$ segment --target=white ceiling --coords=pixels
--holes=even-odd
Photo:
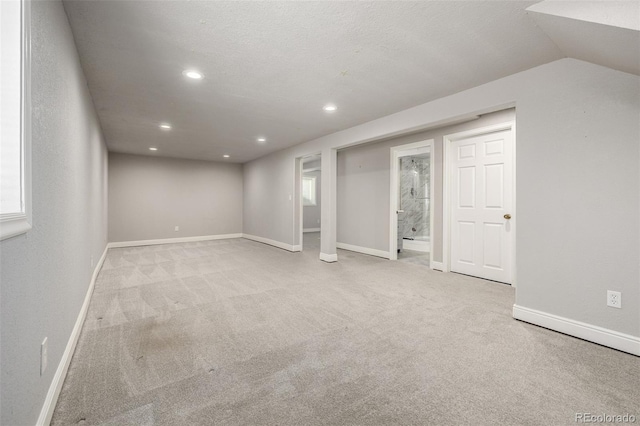
[[[306,2],[102,1],[64,1],[90,89],[110,151],[198,159],[221,160],[224,153],[232,156],[226,161],[245,162],[260,156],[506,76],[566,56],[525,11],[534,1]],[[180,73],[187,68],[196,68],[206,75],[203,81],[189,81]],[[325,113],[321,107],[330,101],[338,106],[336,113]],[[172,131],[162,131],[156,126],[162,121],[172,123]],[[267,137],[267,144],[255,143],[258,136]],[[151,145],[159,148],[154,154],[147,150]]]
[[[527,11],[535,21],[552,39],[566,56],[594,63],[625,72],[640,75],[640,1],[576,1],[568,2],[547,0],[529,7]]]

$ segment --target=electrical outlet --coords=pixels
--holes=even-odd
[[[621,292],[607,290],[607,306],[613,307],[616,308],[621,308]]]
[[[41,356],[40,375],[42,376],[46,370],[48,362],[48,339],[46,336],[41,345]]]
[[[175,227],[174,231],[177,232],[179,231],[179,226],[175,226]]]

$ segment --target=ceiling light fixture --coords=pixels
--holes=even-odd
[[[257,139],[257,142],[261,143],[265,143],[266,142],[266,138],[262,137],[261,137]]]
[[[337,107],[335,105],[331,104],[328,104],[323,107],[323,109],[324,111],[329,112],[333,112],[337,110]]]
[[[226,154],[222,156],[225,158],[230,158],[230,155]]]
[[[172,128],[172,126],[170,124],[166,123],[162,123],[158,126],[163,130],[171,130]]]
[[[159,149],[155,147],[150,147],[149,150],[152,151],[156,151]]]
[[[184,70],[182,74],[187,77],[192,79],[199,80],[203,78],[203,74],[195,70]]]

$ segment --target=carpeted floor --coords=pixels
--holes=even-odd
[[[304,253],[292,253],[243,239],[111,249],[97,282],[90,309],[53,418],[52,424],[159,425],[383,425],[467,424],[472,425],[575,424],[575,413],[640,414],[640,360],[636,357],[511,319],[514,290],[509,286],[455,274],[443,274],[418,265],[392,261],[340,250],[338,264],[320,262],[312,241],[306,242]]]

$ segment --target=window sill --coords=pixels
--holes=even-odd
[[[20,235],[25,233],[29,231],[32,227],[31,225],[25,216],[9,219],[5,219],[0,222],[0,241]]]

